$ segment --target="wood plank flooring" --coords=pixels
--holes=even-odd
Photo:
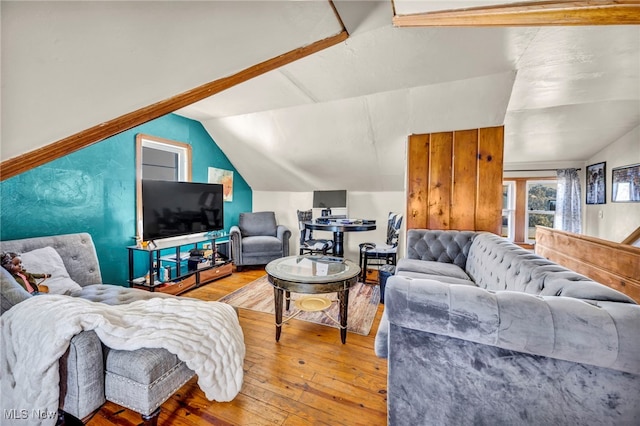
[[[348,332],[346,344],[342,344],[337,329],[296,320],[292,320],[283,326],[280,342],[275,341],[274,315],[239,309],[239,316],[247,350],[244,366],[244,382],[241,392],[233,401],[224,403],[208,401],[193,378],[163,404],[158,425],[289,425],[386,425],[386,388],[387,367],[386,360],[377,358],[373,349],[375,333],[381,317],[383,304],[379,306],[369,337]],[[265,274],[263,267],[253,267],[190,291],[183,295],[204,300],[216,300]],[[87,423],[88,426],[119,425],[138,425],[142,423],[139,414],[107,401]]]

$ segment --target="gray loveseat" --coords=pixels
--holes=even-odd
[[[457,231],[408,230],[406,256],[398,261],[396,273],[387,280],[384,313],[376,338],[375,348],[377,356],[388,357],[388,422],[392,425],[640,425],[640,306],[627,296],[549,261],[490,233]]]
[[[83,331],[72,339],[68,350],[60,361],[60,376],[61,386],[60,409],[80,419],[88,417],[107,400],[131,409],[141,414],[146,424],[155,424],[160,405],[193,376],[194,372],[173,354],[163,349],[114,350],[102,345],[94,331]],[[73,234],[8,241],[1,241],[0,248],[3,252],[27,253],[37,249],[52,247],[58,252],[70,277],[82,287],[69,295],[112,305],[128,303],[152,297],[176,297],[102,283],[99,263],[91,236],[85,233]],[[23,289],[4,268],[0,268],[2,313],[29,297],[47,297],[46,295],[32,296]]]

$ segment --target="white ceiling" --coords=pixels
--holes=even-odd
[[[408,134],[505,125],[505,160],[508,168],[534,168],[552,165],[582,166],[590,157],[640,124],[640,26],[472,28],[394,28],[392,1],[334,1],[335,7],[350,36],[346,41],[253,79],[176,112],[200,121],[254,190],[285,191],[345,188],[354,191],[400,191],[404,189],[405,147]],[[341,24],[327,0],[312,1],[30,2],[0,1],[2,16],[2,160],[19,155],[220,78],[228,76],[266,60],[341,32]],[[491,4],[487,1],[394,1],[396,11],[407,12]]]
[[[351,190],[375,191],[402,190],[404,186],[405,145],[408,134],[505,125],[505,168],[534,168],[552,164],[581,165],[593,155],[640,124],[640,26],[501,28],[394,28],[391,23],[393,10],[389,2],[334,2],[350,36],[346,42],[290,64],[178,111],[182,115],[200,120],[254,189],[296,191],[344,187]],[[425,11],[411,3],[426,3],[433,11],[441,7],[440,2],[396,2],[396,8],[410,13]],[[460,2],[477,5],[491,2]]]

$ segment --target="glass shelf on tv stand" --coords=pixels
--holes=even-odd
[[[140,243],[134,246],[128,247],[129,249],[143,251],[156,251],[175,248],[176,247],[187,246],[209,241],[214,242],[219,239],[229,238],[229,233],[222,231],[217,231],[204,234],[197,234],[164,239],[152,240],[146,242],[147,244]]]

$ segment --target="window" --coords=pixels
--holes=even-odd
[[[142,231],[142,208],[141,204],[142,196],[142,178],[146,179],[180,181],[190,182],[192,177],[191,170],[191,146],[188,144],[154,137],[142,134],[136,135],[136,217],[137,235],[141,235]]]
[[[515,182],[511,181],[503,183],[503,196],[502,219],[502,236],[513,242],[515,238],[514,228],[515,224]]]
[[[553,228],[555,216],[557,185],[556,181],[547,180],[545,181],[527,181],[527,201],[526,210],[527,214],[526,221],[527,225],[526,242],[531,243],[535,242],[535,227],[538,225]]]
[[[537,178],[513,178],[503,180],[502,236],[526,247],[535,242],[535,225],[553,227],[555,218],[555,207],[557,188],[557,180],[553,178],[541,177]]]
[[[137,135],[137,141],[139,145],[138,150],[140,154],[139,162],[141,178],[159,180],[182,181],[191,181],[190,171],[191,147],[187,144],[172,141],[168,141],[144,135]]]

